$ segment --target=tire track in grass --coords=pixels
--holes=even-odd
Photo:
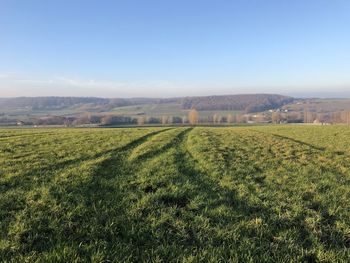
[[[330,198],[338,198],[340,205],[342,200],[341,191],[346,195],[343,186],[350,184],[350,159],[348,155],[343,152],[331,151],[327,148],[319,147],[291,138],[270,133],[258,132],[275,140],[276,144],[288,145],[288,147],[292,147],[296,145],[296,149],[305,150],[309,150],[309,156],[308,163],[299,163],[297,159],[293,164],[295,166],[309,167],[313,167],[313,173],[306,175],[312,177],[311,179],[306,179],[306,182],[313,185],[316,190],[309,189],[302,193],[303,204],[307,210],[312,211],[317,214],[319,222],[317,226],[313,227],[317,229],[316,235],[319,243],[323,245],[328,250],[338,250],[342,248],[350,249],[350,234],[339,230],[337,224],[342,223],[349,219],[344,219],[344,213],[335,213],[330,210],[330,205],[327,200],[327,197],[320,197],[331,193]],[[303,181],[299,181],[304,187],[309,185]],[[277,148],[277,152],[282,150]],[[330,190],[333,188],[334,193]]]
[[[132,157],[130,161],[134,163],[135,165],[141,163],[139,162],[147,163],[147,160],[151,159],[160,155],[166,152],[177,144],[178,144],[182,137],[186,134],[190,132],[193,128],[187,128],[185,129],[178,131],[180,132],[176,131],[179,129],[170,129],[170,131],[175,132],[175,135],[168,140],[168,141],[163,144],[163,141],[161,141],[162,144],[159,148],[158,144],[157,146],[158,142],[156,136],[152,138],[155,140],[148,143],[152,144],[147,147],[152,149],[148,150],[148,148],[145,152],[137,153],[132,152],[130,157]],[[149,145],[140,145],[146,147]],[[166,134],[161,134],[162,137]],[[138,150],[139,146],[138,148],[135,148],[135,150]],[[132,155],[136,155],[135,157]],[[156,145],[156,147],[153,146]]]
[[[129,183],[125,185],[126,195],[124,204],[127,204],[129,208],[125,212],[125,232],[130,234],[124,237],[125,246],[131,246],[130,251],[133,256],[133,260],[138,261],[156,255],[166,262],[172,262],[175,257],[180,257],[178,248],[171,252],[171,246],[177,245],[185,250],[189,250],[186,246],[193,245],[196,241],[192,230],[190,226],[192,222],[191,214],[196,212],[189,207],[191,201],[202,191],[203,184],[199,185],[192,178],[192,171],[187,170],[181,168],[184,163],[183,159],[179,159],[184,153],[181,146],[193,128],[189,128],[180,132],[162,147],[158,148],[154,151],[146,152],[146,158],[136,158],[137,162],[131,162],[132,166],[139,164],[132,176]],[[186,236],[182,237],[178,236],[178,230],[176,225],[171,220],[165,219],[172,214],[175,221],[188,224]],[[141,159],[142,163],[138,163]]]
[[[172,170],[173,166],[177,169],[178,158],[173,157],[178,154],[178,147],[183,141],[187,134],[191,133],[192,127],[181,131],[172,138],[163,146],[150,151],[136,158],[132,158],[127,166],[130,171],[123,181],[121,198],[123,203],[120,208],[120,213],[124,215],[124,220],[122,223],[123,235],[119,237],[124,246],[130,246],[129,251],[133,256],[133,260],[137,261],[148,257],[158,249],[162,242],[168,242],[165,240],[170,240],[173,231],[172,226],[164,222],[165,226],[158,230],[164,233],[160,234],[156,229],[152,228],[153,223],[148,220],[154,220],[149,218],[159,213],[159,217],[174,209],[178,210],[187,209],[187,197],[178,194],[174,188],[181,189],[180,191],[190,194],[185,183],[189,180],[188,176],[180,171],[176,174],[171,175],[174,171]],[[152,176],[147,169],[154,171],[161,170],[163,173],[157,173]],[[148,186],[157,177],[157,186]],[[172,257],[167,257],[162,259],[170,261]],[[157,237],[162,235],[167,232],[168,236]],[[162,252],[158,255],[165,253],[166,249]],[[144,186],[145,179],[147,187]],[[131,256],[124,254],[125,257]],[[199,187],[197,185],[190,187]],[[149,201],[144,203],[145,199]],[[164,178],[165,182],[161,183]],[[175,237],[174,242],[177,242]],[[151,140],[146,143],[152,142]]]
[[[260,247],[260,251],[256,251],[256,259],[259,259],[259,253],[269,255],[270,260],[274,256],[283,256],[283,251],[280,255],[277,249],[272,253],[276,254],[270,254],[270,244],[278,245],[278,242],[274,238],[284,231],[288,231],[292,227],[298,227],[298,232],[295,234],[304,250],[311,246],[311,238],[309,230],[304,224],[303,218],[297,218],[288,220],[284,219],[282,223],[275,214],[275,211],[261,202],[252,204],[249,200],[237,194],[237,190],[234,188],[221,187],[222,180],[226,180],[225,177],[221,178],[216,175],[212,176],[212,170],[208,169],[209,172],[197,172],[201,165],[196,169],[198,163],[194,157],[190,154],[184,158],[185,154],[179,153],[179,163],[186,163],[180,169],[186,174],[196,180],[196,184],[201,185],[201,189],[206,189],[207,193],[211,192],[206,196],[206,200],[215,200],[211,205],[210,209],[214,210],[223,206],[234,210],[234,212],[228,212],[228,216],[217,216],[209,213],[210,218],[224,230],[233,226],[237,228],[238,225],[242,224],[242,230],[247,229],[241,235],[240,240],[226,240],[226,242],[235,242],[237,247],[240,246],[240,241],[249,238],[253,243],[259,241],[255,236],[260,236],[260,242],[265,245],[264,247]],[[245,260],[243,250],[240,261]],[[241,177],[240,182],[245,184],[245,179]],[[294,247],[295,251],[299,251],[300,247]],[[220,169],[220,166],[213,166],[214,169]],[[217,149],[220,145],[211,145]],[[219,243],[224,241],[224,239],[218,239]],[[233,174],[235,168],[231,167]],[[214,139],[215,143],[220,143]],[[186,147],[182,148],[186,151]],[[216,174],[220,174],[219,170]]]
[[[136,182],[138,175],[142,180],[143,169],[149,165],[162,164],[153,162],[163,157],[169,159],[164,162],[174,165],[179,173],[163,184],[159,184],[155,188],[133,189],[128,182],[110,187],[111,181],[105,182],[101,188],[107,191],[98,191],[95,201],[87,204],[93,206],[97,200],[105,200],[107,195],[107,201],[103,201],[104,205],[95,206],[99,214],[92,217],[96,224],[110,226],[99,231],[91,230],[91,237],[97,237],[100,231],[100,239],[109,243],[107,251],[118,251],[120,260],[130,257],[124,250],[120,251],[118,247],[127,247],[132,256],[133,260],[141,260],[152,255],[167,261],[173,258],[196,255],[202,250],[222,251],[218,258],[230,258],[245,261],[251,260],[242,240],[249,239],[251,243],[259,247],[259,251],[255,251],[253,258],[257,260],[266,255],[270,258],[281,259],[287,252],[278,252],[283,243],[275,238],[279,233],[293,228],[297,229],[296,237],[300,245],[293,249],[308,249],[311,245],[309,231],[305,226],[302,218],[294,218],[281,220],[274,216],[275,211],[261,203],[253,204],[243,197],[239,196],[236,188],[221,187],[221,178],[217,175],[225,171],[219,166],[214,166],[213,170],[218,169],[216,175],[212,175],[212,169],[204,169],[188,148],[188,139],[192,129],[179,134],[167,147],[159,148],[153,154],[146,154],[147,158],[140,159],[136,162],[124,163],[116,166],[125,165],[124,175],[119,178]],[[153,229],[148,218],[157,215],[161,216],[166,213],[175,219],[163,219],[159,218],[158,229]],[[130,214],[144,199],[147,195],[151,196],[151,203],[145,204],[138,214]],[[235,245],[240,253],[234,257],[229,252],[231,247],[225,244]],[[194,223],[197,217],[209,223],[204,227],[198,222]],[[315,255],[310,252],[305,252],[307,258],[316,259]],[[247,138],[243,138],[240,142],[244,145],[251,145]],[[106,177],[115,176],[115,172],[106,170]],[[152,169],[162,169],[164,173],[168,171],[167,167],[157,166]],[[252,158],[247,158],[244,165],[249,167]],[[238,229],[237,236],[233,238],[232,229]],[[227,231],[227,237],[217,234],[223,231]],[[184,229],[178,229],[177,224],[182,222]],[[221,142],[213,140],[215,149]],[[106,259],[113,258],[110,253],[106,252]],[[112,211],[102,212],[109,207],[113,207]],[[218,156],[225,153],[229,148],[225,148]],[[241,154],[242,152],[233,151],[229,154]],[[125,154],[125,161],[128,156],[133,149]],[[277,249],[269,253],[272,245]],[[246,155],[252,154],[247,147]],[[302,260],[303,256],[297,253],[298,258]],[[225,163],[224,168],[229,169],[228,163]],[[115,205],[116,200],[120,200],[119,205]],[[246,183],[242,177],[240,183]],[[228,156],[219,160],[227,160]],[[206,158],[201,162],[209,162]],[[263,158],[273,158],[269,155]],[[226,212],[220,215],[222,209]],[[89,234],[85,239],[91,239]],[[116,248],[112,243],[118,243]],[[135,196],[136,189],[139,194]],[[152,176],[157,177],[157,172]],[[258,154],[253,151],[254,156]],[[109,222],[107,218],[112,218]]]
[[[31,184],[35,175],[42,175],[47,177],[47,181],[42,182],[45,183],[53,179],[45,173],[59,174],[65,170],[84,165],[86,163],[103,157],[114,153],[120,151],[124,151],[131,147],[134,145],[139,144],[145,141],[150,137],[159,133],[167,131],[169,129],[163,129],[163,130],[151,132],[131,142],[126,145],[105,151],[100,152],[94,155],[80,158],[76,159],[68,160],[54,164],[44,168],[32,169],[26,173],[11,177],[10,179],[5,181],[1,182],[0,187],[3,193],[12,189],[17,186],[21,186],[21,189],[28,190],[32,189],[35,185]],[[23,184],[24,180],[28,183]]]
[[[222,205],[226,205],[230,207],[243,207],[247,211],[250,209],[243,199],[239,198],[235,190],[224,187],[220,184],[221,177],[226,173],[226,169],[229,168],[226,163],[222,166],[216,166],[212,164],[210,158],[206,158],[202,156],[205,159],[199,160],[193,156],[192,151],[188,149],[188,136],[186,136],[178,147],[176,158],[179,171],[194,182],[194,184],[198,185],[201,192],[206,191],[204,194],[208,195],[207,197],[212,199],[211,209],[212,208]],[[214,143],[213,147],[220,147],[220,142],[213,138]],[[215,156],[220,158],[222,161],[227,162],[223,157]],[[257,207],[250,207],[255,211]],[[203,162],[208,166],[202,166]]]
[[[264,134],[269,136],[273,136],[277,138],[279,138],[283,140],[287,140],[294,143],[298,144],[302,146],[306,146],[312,149],[321,153],[325,152],[326,151],[332,154],[336,155],[340,155],[348,157],[350,157],[350,155],[345,153],[344,151],[335,151],[328,149],[330,148],[315,145],[304,141],[292,138],[287,136],[269,132],[265,132],[260,130],[251,130],[257,133]]]
[[[318,165],[327,166],[324,171],[329,172],[344,174],[344,170],[350,171],[350,156],[343,152],[336,151],[332,151],[325,147],[319,147],[312,144],[305,143],[305,142],[288,137],[272,133],[267,133],[259,131],[255,131],[258,133],[263,134],[270,140],[274,141],[274,144],[279,145],[285,145],[290,148],[295,147],[297,153],[301,152],[303,153],[307,153],[309,157],[308,162],[312,165]],[[276,148],[277,152],[283,152],[285,147],[281,147],[281,149]],[[345,166],[342,172],[340,168],[339,170],[339,165],[345,165]]]
[[[251,145],[261,153],[261,163],[264,161],[268,162],[272,160],[273,162],[278,158],[279,163],[283,166],[283,162],[287,162],[291,163],[295,166],[305,167],[307,166],[314,165],[320,167],[325,172],[331,172],[340,175],[345,175],[350,169],[350,159],[342,153],[326,151],[319,147],[286,137],[270,133],[249,129],[241,129],[235,132],[241,134],[241,138],[247,142],[241,144],[253,144]],[[248,155],[252,149],[246,147],[243,149]],[[336,158],[336,166],[332,163]]]
[[[346,180],[347,182],[339,182],[342,183],[347,183],[350,180],[345,177],[349,177],[350,165],[350,156],[344,152],[332,151],[324,147],[320,147],[309,144],[299,140],[296,140],[292,138],[276,134],[259,131],[254,130],[254,132],[276,142],[272,145],[279,144],[288,146],[288,148],[282,146],[281,149],[277,149],[276,154],[280,153],[289,148],[295,148],[296,150],[294,156],[292,154],[291,156],[295,162],[300,164],[304,166],[309,165],[313,165],[321,169],[324,173],[328,172],[333,174],[338,175],[340,180]],[[307,162],[304,160],[301,161],[299,157],[295,157],[295,154],[300,154],[300,153],[307,157]]]
[[[187,140],[190,133],[189,132],[184,135],[181,135],[172,146],[164,148],[164,151],[157,151],[157,155],[147,155],[147,159],[142,160],[142,164],[132,163],[131,166],[138,165],[140,166],[132,169],[139,171],[139,167],[143,167],[148,165],[157,157],[175,150],[175,164],[182,166],[178,169],[181,176],[175,183],[180,185],[183,184],[185,190],[178,192],[172,192],[172,188],[166,188],[167,185],[160,185],[153,189],[145,188],[145,193],[153,195],[165,189],[167,192],[163,192],[158,197],[156,205],[161,205],[155,207],[150,211],[165,209],[175,209],[174,217],[178,220],[183,220],[187,222],[186,235],[182,237],[182,241],[177,240],[176,227],[170,221],[162,225],[162,230],[168,233],[168,238],[162,237],[158,240],[149,232],[140,230],[130,236],[129,233],[133,230],[125,226],[123,229],[124,234],[119,238],[125,241],[124,245],[129,246],[128,240],[134,242],[140,247],[156,250],[155,244],[160,244],[170,239],[185,251],[195,248],[207,248],[207,244],[230,242],[233,240],[215,236],[212,231],[215,231],[215,224],[223,228],[232,226],[233,227],[238,224],[240,219],[259,222],[262,217],[265,220],[276,212],[267,208],[249,204],[246,200],[236,196],[236,192],[231,189],[223,189],[218,186],[220,182],[213,178],[209,171],[203,171],[200,166],[189,153],[187,147]],[[273,227],[272,228],[285,231],[291,228],[298,228],[298,233],[305,240],[302,248],[307,249],[309,245],[309,230],[303,226],[303,218],[297,218],[288,220],[281,221],[274,219],[269,221]],[[195,215],[209,218],[212,223],[208,233],[198,233],[202,230],[191,225]],[[235,210],[236,214],[232,214],[217,216],[207,212],[223,206]],[[278,232],[274,230],[266,235],[267,240],[262,241],[267,245],[271,243],[277,245],[282,246],[273,238]],[[258,235],[255,229],[246,226],[246,233],[242,233],[242,238],[250,238],[254,241],[254,236]],[[192,203],[193,199],[201,195],[206,201],[193,208]],[[335,233],[333,229],[331,232],[324,231],[322,235],[323,242],[329,246],[330,242],[327,238],[327,233]],[[324,222],[328,225],[335,222],[333,218],[327,216],[327,214],[323,214]],[[188,191],[187,180],[193,187],[193,192]],[[247,156],[251,155],[250,149],[246,148],[245,155]],[[277,157],[274,155],[270,155],[267,151],[267,159]],[[243,138],[243,145],[252,143]],[[137,251],[136,245],[130,247],[131,251]],[[312,254],[307,254],[307,258],[317,258]],[[251,164],[248,157],[246,164],[247,168]],[[138,233],[145,234],[144,238],[139,238]],[[142,252],[140,252],[138,259],[142,259]],[[265,141],[255,140],[255,143],[259,142],[260,144]],[[142,219],[136,217],[134,223]],[[235,244],[240,245],[240,239],[237,240]],[[124,211],[125,207],[121,206],[119,210]],[[120,224],[125,225],[126,221],[122,220]],[[229,154],[241,154],[234,151]],[[229,165],[225,164],[225,169],[229,169]],[[160,169],[167,169],[164,167],[157,167]],[[265,254],[269,249],[265,247]],[[158,251],[158,255],[162,255],[162,252]],[[171,259],[172,257],[165,257],[165,259]],[[125,201],[123,205],[129,205]],[[193,214],[187,214],[188,211]],[[342,244],[336,244],[337,247]],[[253,144],[254,147],[258,145]],[[242,258],[244,254],[242,251]]]
[[[69,169],[79,166],[84,165],[85,162],[89,162],[107,155],[112,154],[118,151],[124,151],[128,148],[133,146],[133,145],[141,143],[147,140],[149,137],[169,129],[164,129],[164,130],[152,132],[141,137],[131,142],[124,146],[97,153],[97,154],[76,159],[72,159],[60,162],[55,163],[55,164],[40,168],[32,169],[25,173],[20,175],[11,177],[10,179],[0,183],[0,190],[2,187],[4,192],[12,189],[17,186],[21,186],[22,188],[26,189],[26,185],[28,188],[28,190],[34,186],[31,184],[33,176],[38,175],[42,175],[52,171],[52,173],[57,174]],[[27,181],[29,183],[24,184],[24,188],[23,185],[23,181]],[[47,179],[50,180],[52,179],[47,174]]]
[[[175,148],[175,146],[181,142],[183,136],[191,131],[193,128],[180,129],[178,128],[153,137],[149,140],[143,144],[139,145],[132,150],[128,156],[127,161],[129,162],[129,166],[133,166],[133,176],[128,178],[128,187],[133,191],[135,187],[143,189],[145,193],[150,193],[156,191],[158,187],[149,185],[146,183],[147,179],[153,179],[145,177],[145,172],[147,173],[151,166],[151,170],[163,169],[163,167],[157,167],[160,165],[158,163],[154,162],[166,155]],[[170,136],[164,140],[163,138],[158,138],[158,136]],[[166,186],[161,182],[159,186]],[[143,186],[140,184],[147,184]]]
[[[233,221],[236,223],[243,218],[255,219],[256,207],[250,207],[248,203],[238,197],[236,192],[226,188],[221,187],[219,183],[212,177],[208,171],[204,171],[198,167],[198,163],[191,155],[187,148],[188,132],[180,135],[178,141],[174,146],[174,164],[181,177],[177,177],[177,181],[172,183],[183,185],[183,189],[179,191],[171,191],[172,187],[158,195],[159,188],[155,193],[158,197],[158,201],[160,205],[159,210],[163,206],[170,209],[176,209],[175,217],[185,222],[185,229],[184,235],[181,240],[177,240],[176,231],[176,227],[170,222],[163,226],[163,231],[168,232],[167,237],[189,253],[210,247],[214,249],[220,247],[220,244],[234,241],[214,235],[219,227],[230,227]],[[202,218],[201,220],[208,220],[209,224],[209,228],[193,224],[194,218]],[[216,215],[213,211],[222,209],[223,206],[228,210],[234,210],[234,213],[227,215]],[[227,254],[223,253],[222,258],[228,258],[230,249],[226,247]],[[265,210],[261,207],[260,212]],[[168,237],[173,235],[173,239]]]
[[[202,170],[196,159],[192,156],[187,147],[189,132],[181,136],[178,143],[174,146],[174,163],[181,177],[172,182],[184,186],[181,191],[171,188],[158,194],[162,187],[156,191],[151,193],[158,196],[159,211],[165,208],[171,211],[175,208],[174,217],[174,222],[171,220],[160,225],[166,236],[160,236],[161,239],[150,236],[150,244],[148,249],[152,249],[152,240],[157,244],[166,244],[165,248],[173,246],[181,249],[182,253],[176,255],[176,251],[163,254],[160,250],[159,254],[164,261],[187,256],[195,258],[200,256],[200,251],[204,250],[209,251],[221,251],[221,254],[215,256],[218,259],[228,259],[244,261],[249,260],[249,255],[248,251],[241,251],[240,256],[230,254],[231,246],[235,246],[239,247],[244,239],[249,238],[253,241],[257,235],[261,235],[255,227],[249,226],[264,214],[271,213],[264,207],[260,207],[252,206],[245,200],[238,196],[236,190],[222,187],[216,176],[212,177],[209,170]],[[230,237],[233,229],[237,229],[243,219],[248,222],[242,225],[241,237],[235,238]],[[178,230],[176,222],[183,222],[184,229]],[[222,231],[227,231],[228,235],[227,237],[221,235]],[[179,241],[178,231],[182,234]],[[148,214],[142,213],[143,218]],[[167,240],[173,240],[168,244]],[[147,247],[147,244],[139,244]],[[194,224],[195,220],[199,220],[198,222]],[[270,244],[267,240],[266,245]]]
[[[120,148],[108,153],[97,160],[87,178],[58,182],[50,185],[46,199],[34,200],[18,220],[26,227],[15,236],[13,242],[21,245],[0,253],[5,259],[14,256],[28,256],[32,262],[38,259],[48,262],[58,261],[55,255],[62,255],[65,251],[68,260],[87,261],[98,258],[98,261],[126,261],[161,260],[165,262],[180,261],[189,258],[194,261],[201,260],[251,262],[291,261],[290,254],[295,255],[294,261],[317,261],[317,248],[311,248],[309,230],[305,225],[304,218],[280,219],[269,205],[264,205],[268,198],[252,203],[244,196],[240,196],[236,185],[224,184],[227,177],[241,174],[240,168],[247,168],[254,164],[254,158],[265,160],[274,159],[279,152],[278,145],[274,152],[264,151],[267,142],[251,135],[240,138],[237,143],[227,145],[221,140],[221,133],[215,135],[212,129],[207,133],[212,145],[206,149],[192,146],[205,144],[204,135],[195,142],[190,138],[200,127],[179,132],[174,138],[160,146],[145,152],[135,159],[129,159],[134,150],[151,142],[158,133],[141,137]],[[337,220],[328,213],[321,216],[322,231],[320,238],[326,247],[332,245],[333,235],[343,238],[333,227]],[[144,178],[152,173],[146,173],[148,168],[154,170],[153,179],[162,176],[160,184],[153,188],[142,188],[139,183],[135,190],[130,182],[138,183]],[[277,234],[289,231],[297,231],[297,246],[282,239]],[[250,181],[244,175],[237,177],[238,183],[246,184]],[[229,162],[238,157],[242,164],[238,167]],[[145,206],[136,215],[135,210],[140,204]],[[326,207],[319,206],[314,209],[327,212]],[[332,246],[338,249],[345,243],[336,243]],[[231,133],[231,140],[237,139]],[[260,172],[266,172],[264,165]],[[345,258],[343,252],[338,258]],[[145,178],[147,183],[153,178]],[[253,168],[249,172],[257,172]],[[268,164],[274,164],[273,160]]]
[[[273,171],[274,167],[285,169],[285,173],[289,179],[285,183],[296,188],[289,193],[293,195],[294,200],[292,205],[301,205],[297,197],[301,192],[298,188],[308,189],[310,185],[320,186],[320,180],[332,179],[329,183],[334,183],[333,187],[347,179],[347,175],[327,164],[333,160],[329,155],[325,155],[320,151],[316,149],[312,149],[308,146],[280,138],[277,138],[272,135],[265,136],[262,140],[262,135],[256,136],[255,133],[249,135],[249,130],[238,131],[244,140],[238,145],[249,145],[247,152],[251,155],[248,159],[253,160],[257,158],[263,159],[258,163],[263,166],[264,162],[268,162],[268,165],[264,165],[262,172],[269,171]],[[318,242],[312,244],[315,246],[323,245],[328,250],[333,251],[338,251],[342,248],[349,247],[349,235],[337,229],[336,223],[341,217],[329,212],[329,205],[327,202],[321,203],[317,201],[318,197],[315,192],[305,192],[302,196],[304,209],[307,211],[313,210],[308,215],[313,217],[315,212],[320,215],[321,222],[318,228],[318,234],[311,229],[306,227],[306,220],[311,220],[304,215],[300,215],[294,223],[293,220],[286,224],[281,222],[277,224],[276,229],[281,225],[287,227],[288,225],[298,227],[300,232],[311,236],[312,232],[313,238],[317,237]],[[277,162],[290,148],[297,152],[308,153],[311,160],[307,163],[287,159],[286,162]],[[282,194],[286,189],[284,185],[282,189],[275,189],[277,186],[270,183],[259,190],[269,194],[279,190]],[[306,174],[306,177],[300,176],[299,172],[312,171],[317,174],[311,180],[307,177],[313,174]],[[319,169],[320,163],[317,158],[321,156],[325,157],[326,166]],[[265,151],[265,147],[272,147],[273,151]],[[275,213],[273,207],[270,207],[271,215]],[[322,190],[318,195],[324,195]],[[254,149],[260,149],[257,153]],[[285,193],[285,199],[289,195]],[[322,177],[315,177],[319,174]],[[266,186],[270,187],[264,190]],[[337,176],[342,174],[342,177]],[[303,170],[304,168],[310,170]],[[312,194],[311,196],[306,194]]]
[[[153,136],[168,130],[166,129],[151,132],[134,140],[123,146],[110,151],[106,154],[98,157],[97,163],[93,163],[93,174],[84,179],[80,178],[72,177],[72,181],[66,181],[60,182],[59,180],[54,183],[46,182],[46,184],[35,190],[35,194],[28,192],[31,197],[24,193],[24,199],[30,200],[30,203],[25,202],[23,207],[15,209],[18,211],[11,216],[12,220],[8,220],[8,227],[4,227],[10,232],[2,237],[2,242],[6,241],[9,245],[7,251],[0,251],[0,255],[8,257],[15,256],[22,256],[32,252],[39,253],[53,249],[60,243],[65,243],[66,237],[78,247],[79,243],[74,242],[77,240],[88,243],[89,238],[101,238],[101,233],[97,233],[91,229],[91,232],[82,234],[79,228],[85,225],[89,227],[100,224],[105,225],[108,221],[105,213],[97,214],[99,210],[96,206],[101,206],[105,208],[107,203],[112,207],[116,198],[119,198],[115,187],[112,182],[128,175],[132,171],[125,160],[128,153],[134,148],[143,143]],[[79,165],[84,166],[84,164],[95,160],[86,160]],[[95,220],[97,223],[91,226],[90,220]],[[74,167],[69,167],[72,171],[74,174]],[[79,209],[73,209],[76,205]],[[110,198],[114,201],[109,203]],[[29,192],[33,188],[29,187]],[[68,169],[67,165],[64,169]]]
[[[78,220],[80,220],[79,225],[87,225],[90,229],[83,235],[77,235],[73,232],[72,236],[78,236],[78,240],[75,240],[75,243],[82,243],[88,245],[95,242],[94,252],[99,249],[105,250],[106,247],[114,246],[116,242],[123,248],[129,239],[128,234],[129,229],[126,224],[126,215],[125,213],[128,208],[124,201],[126,191],[122,182],[127,181],[135,174],[137,167],[132,163],[128,161],[128,157],[133,150],[157,135],[171,129],[164,129],[160,131],[153,132],[134,141],[112,153],[109,158],[103,161],[95,170],[90,182],[78,186],[77,190],[83,194],[81,200],[85,202],[83,206],[93,209],[86,211],[86,215],[79,216]],[[118,257],[128,258],[131,256],[124,251],[120,251],[120,253],[114,252],[118,254]],[[82,249],[78,249],[78,253],[87,254],[83,246]],[[111,260],[114,258],[109,252],[105,260]],[[91,260],[90,255],[84,259]],[[69,232],[72,230],[64,230],[63,232]],[[87,222],[80,222],[85,219]]]

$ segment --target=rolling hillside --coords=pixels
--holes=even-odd
[[[195,108],[198,110],[242,110],[259,111],[270,108],[276,108],[293,101],[293,98],[280,95],[266,94],[254,94],[250,95],[234,95],[191,97],[169,98],[164,99],[150,98],[130,98],[126,99],[122,98],[110,99],[104,98],[82,97],[23,97],[4,99],[0,99],[0,111],[12,111],[21,109],[29,111],[42,110],[60,110],[76,108],[77,109],[84,109],[92,111],[108,111],[120,107],[140,105],[176,104],[180,105],[181,109],[188,109]]]
[[[350,180],[350,129],[346,126],[290,126],[279,126],[214,128],[210,127],[89,129],[0,129],[0,217],[0,257],[3,262],[348,262],[350,242],[350,213],[349,206]]]

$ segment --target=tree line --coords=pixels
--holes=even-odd
[[[183,98],[181,101],[182,107],[185,109],[190,109],[194,108],[198,110],[222,110],[243,111],[247,113],[259,112],[270,109],[278,108],[284,105],[293,101],[294,99],[290,97],[280,95],[270,94],[244,94],[242,95],[229,95],[221,96],[189,97]]]
[[[20,121],[3,116],[0,116],[0,125],[58,125],[70,127],[74,126],[93,125],[111,126],[116,125],[160,125],[183,124],[189,124],[193,125],[200,124],[208,124],[212,125],[227,124],[252,123],[272,123],[276,124],[287,123],[303,123],[326,124],[346,124],[350,125],[350,111],[346,111],[329,113],[320,113],[307,111],[301,112],[289,112],[275,111],[268,113],[247,114],[243,113],[214,114],[205,116],[200,116],[199,112],[195,109],[190,109],[187,115],[179,116],[172,116],[166,115],[157,117],[144,115],[140,116],[127,116],[112,114],[87,113],[77,116],[66,117],[64,116],[48,116],[37,118],[30,118]]]

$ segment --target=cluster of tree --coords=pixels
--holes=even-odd
[[[303,121],[303,114],[300,112],[286,112],[288,113],[283,112],[275,111],[277,112],[272,112],[271,116],[268,118],[270,122],[275,124],[284,123],[302,123]]]
[[[200,124],[211,124],[215,125],[220,124],[249,123],[273,123],[277,124],[282,123],[343,123],[350,125],[350,112],[345,111],[330,113],[321,113],[305,111],[306,112],[289,112],[275,111],[270,114],[269,113],[249,114],[243,113],[222,115],[218,114],[214,114],[210,116],[201,117],[196,109],[191,109],[186,116],[168,116],[154,117],[145,115],[134,117],[111,114],[87,113],[75,117],[53,116],[48,116],[37,118],[30,118],[20,121],[3,116],[0,119],[0,125],[55,125],[68,126],[101,125],[107,126],[118,125],[160,125],[183,124],[188,124],[193,125]]]
[[[185,116],[181,117],[175,116],[170,116],[152,117],[141,116],[137,118],[137,123],[138,125],[151,124],[160,124],[164,125],[175,124],[182,124],[187,122]]]
[[[280,95],[268,94],[249,94],[245,95],[237,95],[217,96],[195,97],[191,97],[183,98],[181,102],[184,109],[190,109],[195,108],[198,110],[231,110],[244,111],[247,113],[258,112],[263,111],[269,109],[277,108],[282,106],[293,101],[294,99],[290,97]]]
[[[163,116],[159,117],[145,116],[132,117],[112,114],[97,114],[88,113],[75,117],[53,116],[48,116],[37,118],[26,119],[25,121],[21,121],[11,120],[4,117],[0,120],[0,125],[3,120],[3,124],[11,125],[15,124],[20,125],[39,125],[43,126],[50,125],[57,125],[70,127],[73,126],[96,125],[110,126],[115,125],[160,125],[183,124],[195,125],[200,123],[205,124],[213,124],[236,123],[259,122],[270,122],[270,117],[263,115],[235,114],[229,114],[225,116],[217,114],[205,117],[200,117],[198,111],[194,109],[189,111],[187,116]]]
[[[72,126],[95,125],[111,126],[114,125],[128,125],[161,124],[163,125],[187,123],[187,116],[177,117],[170,116],[152,117],[144,116],[134,117],[111,114],[97,114],[87,113],[80,116],[73,117],[55,116],[48,116],[37,118],[29,118],[24,121],[18,121],[4,117],[0,119],[0,124],[15,125],[13,124],[22,125],[40,125],[44,126],[49,125],[57,125],[70,127]]]
[[[16,125],[17,121],[18,120],[10,118],[3,116],[0,119],[0,126],[7,126],[7,125],[11,126]]]
[[[250,123],[269,123],[273,122],[277,123],[288,122],[302,122],[302,116],[295,116],[292,114],[281,113],[269,115],[261,113],[259,114],[241,114],[243,113],[235,114],[229,114],[225,115],[215,114],[214,115],[200,118],[197,111],[193,109],[189,112],[188,119],[190,124],[196,124],[200,123],[207,124],[219,124]]]
[[[291,112],[285,113],[277,112],[273,112],[271,116],[271,122],[274,123],[321,123],[319,124],[326,123],[341,123],[339,122],[335,122],[333,121],[334,117],[332,117],[332,114],[326,113],[322,113],[307,111],[302,112],[296,111],[298,112]]]
[[[340,112],[335,112],[331,114],[331,119],[332,123],[339,124],[345,124],[350,125],[350,111],[342,111]]]
[[[305,111],[303,115],[303,122],[306,123],[325,123],[342,124],[346,124],[350,125],[350,112],[348,111],[343,111],[327,113],[319,112]]]

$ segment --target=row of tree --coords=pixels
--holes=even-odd
[[[226,116],[215,114],[206,118],[199,118],[196,110],[191,110],[189,114],[189,123],[194,124],[199,122],[208,123],[218,124],[223,123],[247,123],[251,122],[256,123],[295,123],[336,124],[345,124],[350,125],[350,111],[346,111],[327,113],[307,112],[309,111],[301,112],[284,112],[276,111],[271,113],[271,115],[261,113],[252,115],[253,114],[229,114]]]
[[[350,111],[343,111],[341,112],[335,112],[331,114],[331,117],[332,123],[341,123],[345,124],[350,125]]]
[[[194,109],[191,109],[186,116],[166,116],[156,117],[142,116],[134,117],[110,114],[103,115],[87,113],[77,117],[48,116],[35,119],[29,119],[25,121],[17,122],[17,125],[59,125],[70,126],[93,125],[103,125],[107,126],[116,125],[144,125],[148,124],[152,125],[163,124],[161,125],[178,124],[189,124],[194,125],[199,123],[206,124],[217,124],[252,123],[328,123],[332,123],[336,124],[341,123],[350,125],[350,112],[345,111],[341,112],[328,113],[302,112],[281,112],[277,111],[269,114],[232,114],[224,115],[216,114],[204,117],[199,115],[198,111]],[[0,123],[16,123],[16,120],[10,120],[3,116],[0,120]]]
[[[350,125],[350,111],[345,111],[325,113],[306,111],[302,112],[298,112],[282,113],[276,112],[272,113],[271,120],[273,123],[288,122],[293,123],[300,122],[307,123],[340,124],[346,124]]]

